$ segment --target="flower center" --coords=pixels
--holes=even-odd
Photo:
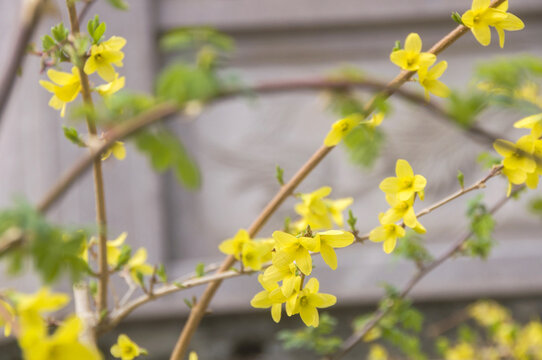
[[[306,306],[308,304],[308,300],[306,296],[304,296],[300,298],[300,305],[302,306]]]

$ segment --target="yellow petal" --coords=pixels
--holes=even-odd
[[[488,8],[490,4],[490,0],[474,0],[472,1],[472,5],[471,7],[474,11]]]
[[[407,37],[405,42],[405,46],[404,48],[407,52],[411,52],[420,53],[422,49],[422,42],[420,36],[416,33],[410,33]]]
[[[476,25],[471,28],[471,29],[476,39],[481,45],[486,46],[490,44],[491,40],[491,34],[490,29],[488,25]]]
[[[337,257],[335,252],[332,247],[326,244],[322,244],[320,251],[322,257],[325,263],[334,271],[337,267]]]
[[[318,324],[318,312],[316,308],[311,306],[304,306],[300,307],[300,315],[302,320],[305,324],[307,326],[315,326],[315,328]],[[316,323],[316,325],[313,324]]]
[[[312,259],[308,251],[303,249],[299,249],[296,253],[295,259],[296,263],[296,264],[302,273],[309,276],[312,270]]]
[[[397,177],[401,178],[404,177],[410,178],[414,176],[414,173],[411,166],[410,165],[406,160],[400,159],[396,161],[396,173]]]
[[[326,244],[334,248],[340,248],[345,247],[350,245],[354,242],[355,238],[353,234],[349,232],[337,230],[328,230],[330,231],[320,232],[319,234],[322,241]]]
[[[281,317],[282,308],[282,304],[273,304],[271,308],[271,312],[273,321],[277,323],[280,321]]]
[[[318,308],[326,308],[332,306],[336,304],[337,299],[334,295],[328,294],[314,294],[312,295],[311,296],[311,303],[312,303]]]
[[[383,249],[386,254],[387,254],[391,253],[394,249],[396,245],[396,238],[388,238],[384,241],[383,245]]]

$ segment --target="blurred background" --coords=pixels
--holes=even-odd
[[[222,260],[216,246],[250,224],[279,187],[274,177],[276,164],[282,167],[288,180],[319,146],[336,116],[328,110],[328,96],[315,92],[298,92],[228,100],[206,107],[200,115],[175,119],[170,123],[200,166],[204,185],[194,193],[179,187],[173,176],[155,174],[144,157],[128,144],[128,157],[123,161],[108,161],[104,166],[110,238],[126,230],[132,247],[147,246],[151,262],[163,262],[170,276],[190,273],[199,262],[209,263]],[[425,50],[456,26],[449,16],[454,11],[462,12],[471,6],[469,1],[445,0],[343,0],[337,1],[315,0],[131,0],[129,12],[116,11],[98,0],[87,16],[98,14],[107,24],[106,37],[117,35],[127,38],[123,74],[127,78],[126,88],[151,93],[156,75],[176,55],[159,50],[158,39],[166,31],[180,27],[209,25],[233,37],[237,48],[225,60],[224,75],[240,79],[247,84],[289,79],[307,79],[328,75],[347,64],[362,70],[368,77],[390,81],[399,71],[388,59],[395,40],[403,40],[411,31],[421,34]],[[378,190],[378,182],[393,174],[397,157],[407,159],[416,171],[428,179],[425,203],[417,205],[418,211],[457,189],[456,171],[462,170],[467,185],[481,178],[485,173],[476,162],[477,154],[489,148],[467,137],[458,127],[439,120],[425,110],[394,98],[392,114],[384,120],[385,142],[382,153],[370,170],[351,163],[342,148],[332,152],[298,189],[307,193],[327,184],[333,188],[331,198],[354,197],[352,208],[362,233],[378,225],[377,213],[386,210],[384,195]],[[503,301],[523,321],[542,315],[542,240],[540,219],[526,211],[526,198],[506,206],[497,214],[496,247],[487,260],[461,258],[450,261],[425,278],[410,295],[429,322],[445,318],[476,298],[493,298]],[[64,140],[61,124],[70,123],[47,105],[50,96],[37,82],[46,76],[39,73],[39,58],[27,57],[0,126],[0,206],[7,208],[18,194],[35,203],[70,165],[85,152]],[[301,326],[299,318],[288,318],[276,325],[267,312],[250,308],[249,301],[260,288],[255,276],[232,279],[222,286],[211,305],[212,315],[205,318],[192,343],[202,359],[291,359],[314,358],[307,352],[285,352],[274,336],[279,330]],[[413,265],[384,254],[379,244],[368,243],[338,251],[339,267],[335,272],[317,262],[315,274],[320,280],[320,290],[338,296],[338,304],[328,312],[339,318],[338,334],[348,335],[353,317],[372,309],[383,293],[382,282],[402,286],[416,270]],[[438,57],[450,63],[442,80],[455,90],[466,89],[476,66],[498,58],[527,54],[542,57],[542,6],[539,0],[512,0],[510,11],[522,18],[527,27],[521,32],[508,32],[504,49],[499,48],[495,32],[492,44],[485,49],[468,33]],[[134,340],[150,351],[149,359],[167,359],[189,309],[182,300],[202,291],[198,289],[166,297],[136,311],[116,332],[105,337],[104,345],[113,344],[119,331],[127,331]],[[466,232],[466,196],[423,218],[428,249],[438,255]],[[92,179],[88,174],[57,204],[48,218],[66,224],[91,225],[95,217]],[[0,1],[0,66],[6,64],[20,10],[20,1]],[[514,141],[523,133],[512,128],[513,122],[522,118],[521,112],[497,110],[485,111],[479,118],[481,126]],[[12,287],[22,291],[34,291],[40,282],[31,275],[11,279],[1,273],[1,288]],[[54,24],[68,20],[61,1],[55,1],[61,11],[52,10],[45,14],[36,33],[35,41]],[[281,226],[286,216],[294,216],[292,199],[284,204],[259,235],[266,236]],[[501,178],[492,180],[483,192],[488,205],[494,204],[506,190],[506,182]],[[18,358],[10,345],[0,350],[0,359]],[[362,345],[347,358],[361,358],[366,350]],[[117,283],[117,291],[124,292],[125,284]],[[414,84],[405,85],[412,90],[422,90]]]

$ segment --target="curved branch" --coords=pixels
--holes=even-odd
[[[399,294],[398,299],[402,299],[406,297],[418,282],[430,272],[452,257],[457,254],[462,250],[465,243],[470,239],[474,232],[469,232],[467,235],[459,239],[445,252],[439,257],[421,269],[408,281]],[[326,359],[338,360],[352,350],[356,345],[360,343],[367,333],[377,325],[381,321],[383,317],[387,315],[394,305],[392,301],[387,307],[381,308],[375,312],[371,318],[360,331],[353,334],[344,342],[340,350],[332,356],[326,357]],[[503,197],[496,205],[490,209],[489,213],[493,214],[499,210],[511,197]],[[523,188],[521,187],[514,190],[514,194],[521,190]]]

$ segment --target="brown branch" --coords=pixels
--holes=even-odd
[[[399,294],[398,299],[402,299],[406,297],[418,282],[430,272],[455,255],[462,251],[465,244],[472,236],[474,232],[469,232],[467,235],[454,242],[450,248],[439,257],[421,269],[408,281]],[[326,358],[336,360],[341,358],[353,349],[358,344],[362,341],[366,334],[376,326],[391,310],[394,304],[392,301],[388,306],[382,307],[374,313],[371,318],[360,331],[353,334],[345,341],[338,352],[331,356]],[[494,214],[512,197],[503,197],[499,202],[490,209],[489,213]],[[513,194],[517,193],[522,187],[514,190]]]
[[[84,4],[83,7],[79,13],[78,17],[78,21],[80,25],[82,22],[85,18],[92,5],[94,4],[96,0],[83,0]]]
[[[286,184],[281,189],[256,219],[249,230],[250,236],[254,236],[276,209],[293,190],[308,174],[333,148],[324,146],[319,149],[290,181]],[[179,338],[171,355],[170,360],[182,360],[186,354],[189,343],[192,336],[204,315],[209,304],[216,291],[222,282],[218,280],[209,284],[200,298],[199,302],[192,308],[188,319],[184,326]],[[467,27],[460,25],[458,27],[443,38],[428,51],[436,55],[448,47],[460,37],[468,31]],[[388,84],[388,89],[381,94],[379,98],[386,98],[392,95],[395,91],[416,73],[412,71],[402,71],[399,75]],[[235,261],[234,256],[227,256],[218,272],[222,272],[228,269]],[[365,108],[367,114],[371,113],[374,109],[376,97]],[[492,6],[497,6],[505,0],[497,0],[492,2]]]
[[[23,1],[21,19],[16,31],[18,32],[13,37],[13,49],[6,53],[11,54],[5,67],[0,83],[0,122],[1,124],[2,115],[10,96],[19,68],[21,65],[29,43],[41,17],[46,0],[35,0],[31,1]]]
[[[93,173],[95,194],[96,210],[96,219],[98,227],[98,264],[99,272],[97,298],[97,310],[100,315],[107,310],[109,272],[107,260],[107,221],[105,199],[105,192],[103,180],[102,162],[100,158],[93,159]],[[85,105],[91,108],[94,108],[88,77],[83,68],[84,65],[82,59],[78,59],[77,65],[81,81],[81,92]],[[71,27],[71,32],[75,35],[80,32],[79,19],[74,0],[66,0]],[[86,120],[89,133],[91,138],[97,138],[97,130],[95,122],[92,116],[87,115]]]

